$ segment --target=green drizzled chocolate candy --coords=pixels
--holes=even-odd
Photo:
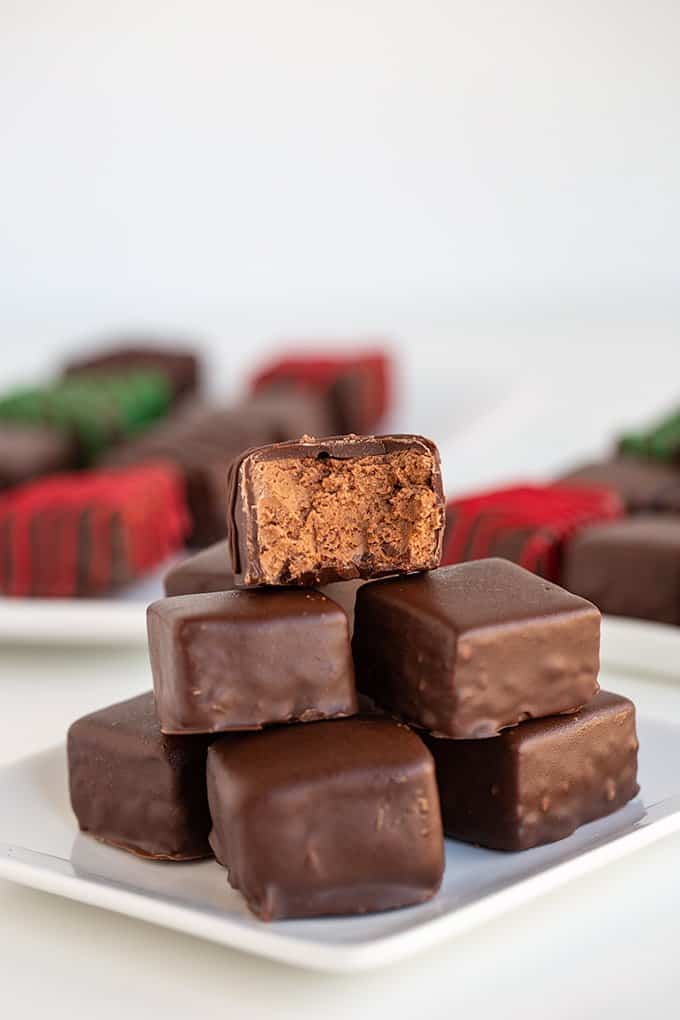
[[[106,449],[118,440],[137,433],[167,412],[172,396],[170,383],[162,373],[144,371],[134,373],[99,375],[95,377],[71,377],[49,386],[18,390],[0,399],[0,420],[36,424],[49,424],[72,434],[76,438],[82,462],[90,464]]]

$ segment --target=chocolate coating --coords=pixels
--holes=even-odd
[[[357,595],[353,649],[359,689],[388,710],[434,733],[458,739],[489,737],[528,718],[573,711],[591,699],[598,691],[600,613],[592,604],[506,560],[490,559],[441,568],[428,574],[379,581],[362,588]]]
[[[392,721],[376,717],[276,729],[261,734],[220,739],[211,748],[208,760],[208,792],[213,824],[210,841],[218,861],[228,869],[230,884],[241,891],[253,912],[264,919],[364,913],[395,908],[428,900],[441,884],[444,863],[441,821],[432,757],[420,740],[407,728]]]
[[[444,740],[428,736],[424,738],[435,759],[445,833],[455,838],[499,850],[517,851],[565,838],[585,823],[612,813],[638,794],[637,776],[637,743],[634,706],[628,699],[603,691],[573,715],[532,720],[488,740]]]
[[[434,568],[440,562],[444,527],[444,502],[439,456],[433,442],[418,436],[361,437],[352,435],[317,440],[308,436],[297,442],[275,444],[246,451],[230,468],[228,494],[228,536],[236,583],[242,587],[265,584],[310,586],[357,578],[368,578]]]
[[[212,856],[208,840],[210,825],[205,779],[206,757],[209,739],[204,737],[175,738],[161,733],[155,711],[153,694],[150,692],[82,717],[69,728],[67,746],[71,802],[81,830],[103,841],[142,856],[160,860],[189,860]]]
[[[590,484],[611,489],[617,492],[629,513],[650,512],[680,512],[680,470],[669,465],[631,456],[623,456],[606,461],[587,464],[573,470],[560,478],[559,482],[579,485]]]
[[[571,590],[592,600],[603,613],[638,618],[669,624],[680,625],[680,519],[673,516],[653,515],[640,515],[622,521],[590,527],[576,536],[568,548],[565,566],[565,585]]]
[[[212,732],[259,729],[268,724],[348,716],[356,713],[356,692],[347,617],[340,607],[315,590],[245,592],[233,591],[162,598],[150,606],[147,613],[149,647],[159,719],[164,733]]]
[[[166,596],[186,595],[230,590],[235,587],[233,573],[231,569],[228,544],[226,540],[214,544],[183,560],[171,568],[164,577],[164,589]]]
[[[203,550],[183,560],[170,569],[164,578],[164,589],[167,596],[191,594],[231,590],[235,588],[234,574],[231,569],[228,542],[223,541],[214,544]],[[343,609],[348,617],[351,633],[353,629],[356,591],[368,581],[354,580],[334,583],[319,587],[320,591]]]
[[[188,502],[193,525],[189,540],[191,546],[202,547],[225,537],[227,528],[226,509],[228,469],[233,459],[255,443],[270,442],[273,425],[267,418],[242,409],[218,407],[194,402],[137,438],[118,447],[107,456],[106,463],[115,465],[138,463],[150,460],[166,459],[178,466],[184,476]]]

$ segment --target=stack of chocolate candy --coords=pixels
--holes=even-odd
[[[634,708],[625,698],[598,693],[599,612],[589,603],[500,559],[440,569],[444,511],[438,452],[432,443],[416,436],[347,437],[263,446],[238,457],[229,473],[229,540],[221,577],[213,562],[220,549],[174,572],[166,587],[179,593],[149,606],[148,625],[154,692],[76,721],[68,734],[72,804],[82,830],[125,849],[157,859],[182,860],[214,854],[255,913],[265,919],[358,913],[415,904],[435,895],[443,874],[443,828],[456,837],[502,849],[520,849],[566,836],[582,823],[614,811],[637,793]],[[358,586],[353,644],[348,615],[320,586]],[[371,699],[372,710],[358,715],[357,688]]]

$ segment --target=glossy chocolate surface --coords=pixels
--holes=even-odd
[[[149,607],[147,615],[150,654],[159,719],[164,733],[212,732],[259,729],[272,723],[303,722],[353,715],[356,711],[356,692],[347,617],[341,608],[318,592],[307,590],[271,590],[254,592],[232,591],[180,596],[158,600]]]
[[[531,720],[488,740],[448,740],[425,736],[426,742],[435,759],[445,833],[455,838],[498,850],[519,851],[567,837],[582,824],[612,813],[637,795],[637,742],[634,706],[628,699],[603,691],[575,714]]]
[[[177,738],[161,734],[155,711],[153,694],[149,692],[81,718],[70,727],[68,735],[68,759],[71,802],[81,830],[103,841],[142,856],[160,860],[188,860],[211,856],[208,840],[210,825],[205,779],[206,757],[209,739],[204,737]]]
[[[505,560],[490,559],[441,568],[430,573],[378,581],[363,588],[357,594],[353,648],[359,689],[391,712],[432,732],[458,739],[490,737],[522,720],[576,710],[598,692],[600,614],[593,605]]]
[[[641,515],[617,522],[590,527],[576,536],[568,548],[565,566],[565,586],[596,603],[603,613],[631,617],[676,625],[680,625],[680,518],[667,515]]]
[[[228,544],[226,540],[214,544],[183,560],[171,568],[164,577],[164,589],[166,596],[185,595],[232,590],[235,586],[233,573],[231,569]]]
[[[230,551],[237,585],[248,586],[267,584],[308,586],[434,568],[440,562],[444,527],[444,500],[438,451],[432,442],[419,436],[362,437],[350,435],[319,440],[309,437],[295,443],[281,443],[249,450],[231,465],[228,494]]]
[[[419,903],[433,896],[441,883],[444,862],[441,820],[432,758],[422,742],[405,727],[385,718],[361,718],[299,727],[286,727],[255,734],[217,740],[208,753],[208,787],[213,826],[210,841],[217,858],[228,870],[230,884],[242,892],[253,912],[264,919],[364,913]]]
[[[559,482],[580,485],[590,484],[611,489],[617,492],[629,513],[650,512],[680,512],[680,469],[665,464],[631,456],[621,456],[607,461],[591,463],[576,468],[559,479]]]
[[[170,569],[164,578],[164,589],[167,596],[179,595],[231,590],[235,587],[234,575],[231,569],[228,542],[223,541],[214,544],[203,550],[183,560]],[[354,580],[334,583],[319,587],[320,591],[343,609],[348,617],[351,633],[353,629],[356,594],[359,588],[369,582],[361,580]]]

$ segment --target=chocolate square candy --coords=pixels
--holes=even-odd
[[[359,689],[388,710],[432,732],[457,739],[489,737],[528,718],[574,711],[598,692],[600,612],[593,605],[507,561],[489,558],[412,577],[383,580],[363,587],[357,594],[353,648]]]
[[[171,385],[175,398],[182,398],[196,391],[199,387],[201,365],[197,352],[187,348],[169,347],[159,347],[148,338],[140,337],[129,341],[122,338],[119,344],[103,352],[93,353],[71,361],[65,367],[64,372],[65,376],[134,372],[142,370],[150,370],[158,372],[166,376]]]
[[[170,569],[164,577],[164,589],[167,596],[234,590],[235,585],[227,540],[215,544],[183,560]],[[360,587],[369,582],[361,580],[351,580],[322,586],[319,590],[344,610],[348,618],[351,632],[353,628],[356,593]]]
[[[71,802],[81,830],[103,841],[142,856],[160,860],[189,860],[212,856],[208,840],[210,825],[205,774],[209,738],[196,736],[180,738],[162,735],[156,715],[153,694],[150,692],[83,717],[70,726],[67,744]]]
[[[559,479],[560,483],[582,486],[591,485],[613,490],[617,493],[629,513],[650,512],[680,512],[680,470],[674,466],[632,456],[622,456],[605,461],[586,464],[574,469]]]
[[[252,911],[264,920],[297,917],[364,913],[419,903],[432,897],[440,886],[444,866],[441,820],[432,757],[418,737],[405,727],[390,720],[374,717],[275,729],[262,734],[224,738],[212,745],[208,761],[208,792],[213,824],[210,841],[218,861],[228,869],[230,885],[242,892]]]
[[[232,591],[180,596],[158,600],[147,611],[149,646],[158,713],[163,733],[213,732],[258,729],[272,723],[302,722],[353,715],[356,711],[356,692],[347,617],[341,608],[316,590],[250,592]]]
[[[231,567],[227,541],[221,541],[183,560],[171,568],[164,577],[164,589],[166,596],[185,595],[232,590],[235,586],[233,573]]]
[[[565,567],[565,584],[571,590],[592,600],[603,613],[637,618],[675,625],[680,624],[680,519],[673,516],[639,515],[619,522],[590,527],[576,536],[568,548]]]
[[[574,533],[590,524],[623,516],[624,508],[616,492],[602,487],[556,484],[550,485],[520,485],[487,491],[448,501],[446,508],[446,531],[442,561],[445,565],[491,557],[501,557],[512,561],[553,582],[561,582],[564,548]]]
[[[626,698],[602,691],[588,704],[572,715],[532,720],[491,739],[455,741],[426,737],[426,742],[435,759],[444,827],[446,835],[490,848],[511,851],[521,850],[567,837],[581,825],[614,812],[638,794],[637,773],[637,743],[634,705]]]
[[[417,436],[361,437],[351,435],[320,440],[310,438],[253,449],[234,462],[230,471],[228,528],[233,568],[238,585],[314,585],[355,578],[372,578],[389,574],[432,569],[440,562],[444,520],[444,504],[438,451],[432,442]]]

